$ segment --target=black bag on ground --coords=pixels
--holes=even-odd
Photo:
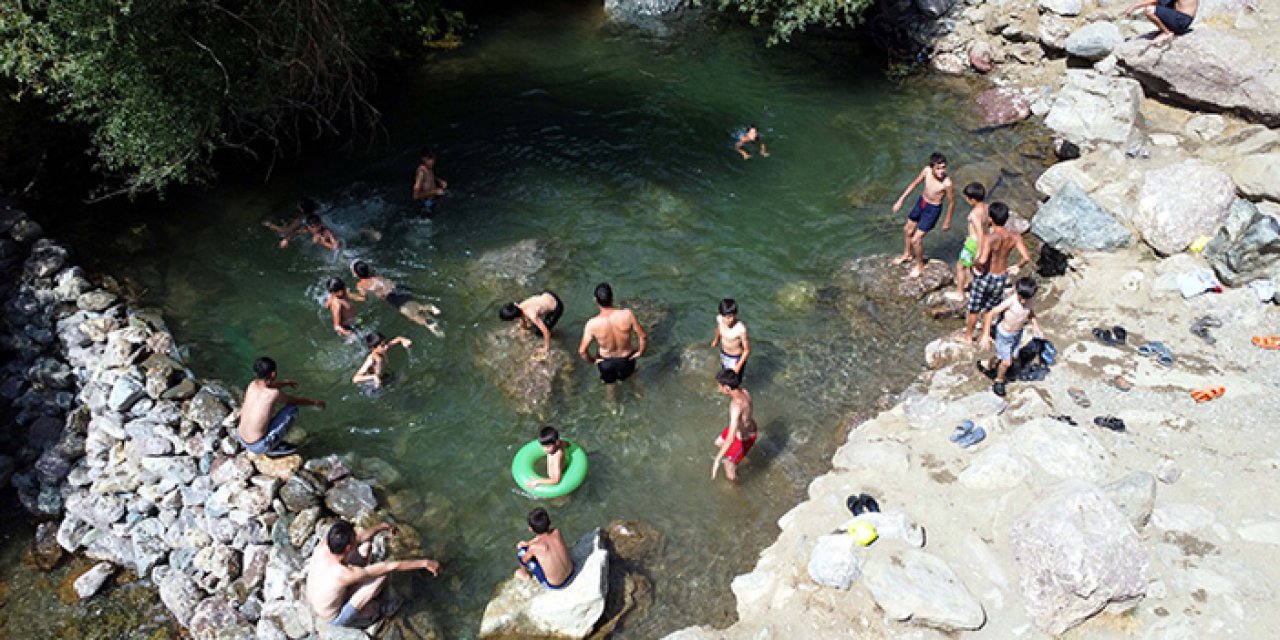
[[[1071,256],[1047,244],[1041,246],[1037,261],[1037,274],[1043,277],[1057,277],[1065,274],[1069,268],[1068,260]]]

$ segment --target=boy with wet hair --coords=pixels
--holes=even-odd
[[[324,225],[320,217],[313,213],[305,217],[304,226],[289,233],[280,241],[279,246],[286,249],[290,239],[304,232],[309,233],[313,243],[331,251],[337,251],[339,247],[338,239],[331,229]]]
[[[551,528],[551,520],[545,509],[539,507],[529,511],[527,518],[528,529],[536,535],[530,540],[517,542],[517,558],[522,567],[515,572],[514,576],[523,580],[535,579],[547,588],[558,589],[563,587],[573,571],[573,565],[566,545],[559,530]]]
[[[999,323],[995,325],[995,356],[985,368],[980,360],[976,366],[983,374],[993,378],[993,393],[1003,398],[1006,394],[1006,375],[1012,363],[1012,359],[1020,344],[1024,328],[1029,322],[1032,326],[1035,337],[1043,339],[1043,335],[1036,315],[1031,305],[1031,301],[1038,289],[1037,283],[1031,277],[1021,277],[1015,284],[1015,295],[1010,296],[1001,303],[987,312],[984,320],[983,335],[979,348],[985,350],[992,342],[991,332],[987,330],[992,324],[993,318],[1000,317]]]
[[[263,226],[283,237],[292,235],[296,231],[305,226],[305,221],[309,216],[317,213],[319,205],[316,201],[308,197],[302,197],[297,204],[297,214],[290,220],[283,224],[278,224],[268,221],[263,221]]]
[[[971,209],[967,217],[968,233],[958,259],[956,270],[956,299],[963,300],[966,291],[973,278],[972,267],[990,222],[985,201],[986,189],[981,183],[973,182],[965,186],[962,193]]]
[[[538,486],[553,486],[558,485],[562,477],[565,448],[564,442],[560,439],[558,431],[552,427],[548,426],[541,429],[538,438],[540,444],[547,457],[547,478],[533,477],[526,481],[526,485],[530,488]]]
[[[444,337],[443,332],[439,329],[436,317],[442,312],[435,305],[419,302],[413,299],[412,294],[387,278],[376,274],[368,264],[360,260],[355,260],[351,266],[353,275],[358,278],[356,285],[357,294],[352,296],[358,300],[364,301],[367,294],[375,295],[391,305],[409,320],[426,328],[438,337]]]
[[[755,443],[758,435],[758,428],[753,416],[753,403],[751,395],[741,384],[739,376],[730,370],[722,370],[717,374],[716,379],[720,393],[730,398],[730,414],[729,423],[713,443],[719,448],[713,461],[712,480],[716,478],[722,458],[724,462],[726,477],[732,482],[736,482],[736,468]]]
[[[757,127],[753,124],[748,126],[740,136],[734,148],[744,159],[750,159],[751,155],[744,149],[744,146],[755,143],[758,147],[761,157],[769,157],[765,143],[760,135]]]
[[[535,328],[543,335],[543,346],[539,353],[546,354],[550,350],[551,331],[563,314],[564,308],[563,303],[557,294],[549,290],[535,296],[530,297],[519,303],[510,302],[499,309],[499,318],[504,321],[512,321],[519,320],[522,329],[529,330]]]
[[[277,381],[277,366],[274,360],[268,357],[260,357],[254,363],[253,367],[255,379],[246,388],[236,431],[236,438],[248,452],[273,457],[288,455],[295,451],[295,447],[284,442],[284,436],[297,416],[299,405],[316,406],[323,410],[328,407],[324,401],[291,396],[280,390],[287,387],[298,387],[298,382],[291,380]],[[284,408],[272,415],[275,403],[285,403]]]
[[[439,199],[446,193],[447,182],[435,175],[436,151],[429,147],[423,147],[420,151],[420,163],[416,170],[414,182],[412,188],[412,199],[420,204],[423,214],[429,217],[434,213],[434,209]]]
[[[750,346],[747,328],[738,318],[739,308],[736,300],[729,298],[720,300],[714,336],[710,346],[715,347],[720,344],[720,359],[722,370],[732,371],[741,379],[750,350]]]
[[[943,232],[949,230],[955,202],[953,184],[946,171],[947,161],[943,154],[934,151],[930,156],[927,164],[909,185],[892,207],[892,212],[897,213],[908,196],[923,182],[924,186],[919,200],[909,213],[904,229],[904,253],[893,261],[895,265],[913,261],[913,266],[910,272],[910,277],[920,277],[925,266],[922,242],[925,235],[934,228],[940,215],[944,198],[948,201],[946,215],[942,228]]]
[[[376,599],[385,585],[387,574],[401,571],[424,570],[438,576],[441,563],[430,558],[369,563],[373,537],[385,531],[395,535],[398,531],[393,525],[383,524],[358,531],[346,520],[340,520],[331,525],[322,543],[316,545],[306,567],[305,590],[306,599],[315,615],[331,625],[350,628],[366,628],[381,618],[381,608]]]
[[[596,364],[601,380],[606,386],[606,396],[612,398],[614,384],[631,376],[635,370],[635,360],[643,355],[647,347],[647,334],[630,309],[613,308],[614,293],[609,283],[600,283],[593,293],[600,310],[598,315],[588,320],[584,328],[578,354],[585,361]],[[597,355],[590,354],[590,346],[593,341],[597,343]],[[633,336],[637,344],[633,347]]]
[[[341,336],[349,340],[355,337],[355,331],[358,324],[357,311],[344,281],[339,278],[329,278],[326,288],[329,293],[324,306],[331,311],[333,328]]]
[[[387,356],[387,353],[391,346],[400,345],[407,351],[412,345],[412,341],[402,336],[398,336],[388,341],[380,332],[376,331],[366,336],[365,340],[370,352],[361,366],[352,379],[353,383],[359,385],[370,385],[373,390],[381,388],[383,371]]]

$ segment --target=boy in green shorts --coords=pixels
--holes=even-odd
[[[986,191],[982,183],[972,182],[964,187],[962,194],[971,208],[968,217],[968,234],[958,258],[955,278],[957,286],[956,299],[963,300],[967,289],[973,279],[972,266],[982,240],[990,223],[985,199]]]

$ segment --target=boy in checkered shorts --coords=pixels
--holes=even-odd
[[[988,207],[988,214],[993,227],[993,231],[982,238],[977,258],[974,261],[974,282],[970,285],[968,311],[963,339],[971,343],[979,315],[992,309],[1001,303],[1009,275],[1017,275],[1021,268],[1030,263],[1030,255],[1020,235],[1004,228],[1010,214],[1007,205],[1001,202],[995,202]],[[1014,249],[1018,249],[1021,259],[1018,264],[1009,267],[1008,259]]]

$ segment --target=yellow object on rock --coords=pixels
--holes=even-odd
[[[853,537],[856,542],[862,546],[866,546],[872,543],[878,538],[878,534],[874,526],[868,522],[856,519],[847,524],[846,532]]]
[[[1191,252],[1198,253],[1202,252],[1208,242],[1212,239],[1211,236],[1199,236],[1190,244],[1189,249]]]

